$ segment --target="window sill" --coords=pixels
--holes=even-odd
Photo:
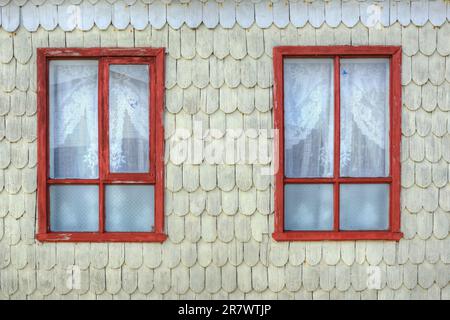
[[[403,232],[379,231],[342,231],[338,232],[334,231],[285,231],[283,232],[275,232],[272,234],[274,239],[277,241],[323,241],[327,240],[338,241],[363,240],[382,240],[399,241],[403,236]]]
[[[161,243],[165,241],[167,237],[167,235],[163,233],[132,233],[122,232],[106,233],[84,232],[77,232],[73,233],[67,232],[52,232],[48,233],[42,233],[36,235],[36,239],[42,242],[157,242]]]

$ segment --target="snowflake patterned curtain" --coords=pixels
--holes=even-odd
[[[285,176],[290,177],[329,177],[333,175],[333,152],[334,118],[333,71],[333,59],[286,59],[284,65],[284,79],[285,89],[284,102],[285,144]]]
[[[389,114],[388,110],[389,102],[389,59],[341,59],[341,160],[341,176],[352,177],[383,177],[389,175]]]
[[[98,62],[91,60],[51,61],[50,66],[50,178],[78,178],[93,179],[98,177]],[[149,72],[148,65],[111,65],[110,70],[109,106],[110,167],[112,172],[149,172]]]
[[[50,61],[49,91],[50,117],[50,178],[98,178],[98,62],[86,60],[72,60],[58,61]]]
[[[148,172],[149,166],[149,72],[148,65],[110,65],[109,106],[109,121],[110,166],[111,172]]]
[[[286,59],[284,69],[285,94],[284,99],[285,137],[285,176],[290,177],[333,177],[333,138],[334,124],[333,59]],[[389,172],[389,111],[389,59],[341,59],[341,113],[340,117],[341,131],[340,175],[351,177],[380,177],[387,176]]]

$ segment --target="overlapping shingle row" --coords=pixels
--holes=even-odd
[[[248,29],[253,23],[262,28],[267,28],[273,25],[283,29],[290,23],[297,27],[302,27],[309,22],[313,27],[320,27],[323,23],[336,28],[341,22],[350,28],[361,22],[369,28],[379,23],[386,27],[397,22],[404,26],[411,24],[422,26],[429,21],[435,26],[440,26],[450,19],[450,5],[442,0],[379,0],[368,1],[358,0],[293,0],[289,1],[279,0],[259,0],[245,1],[223,0],[84,0],[1,0],[0,5],[1,16],[0,25],[7,31],[14,31],[22,24],[28,31],[35,31],[40,26],[47,30],[53,30],[58,26],[67,32],[74,29],[89,30],[95,25],[100,29],[107,29],[110,24],[121,31],[130,25],[137,29],[141,30],[148,26],[160,29],[167,23],[176,30],[184,24],[194,29],[203,23],[209,28],[214,28],[220,25],[225,28],[232,28],[235,24]]]

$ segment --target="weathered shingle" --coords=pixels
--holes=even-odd
[[[97,269],[101,269],[105,268],[108,262],[108,245],[105,243],[92,243],[90,247],[90,252],[91,266],[92,266]]]
[[[170,289],[171,283],[171,270],[165,267],[159,267],[155,269],[154,274],[154,287],[157,293],[161,293],[161,294],[165,293]]]
[[[415,83],[419,85],[422,85],[426,83],[428,79],[428,57],[421,53],[416,53],[412,58],[412,78]]]
[[[434,52],[429,58],[429,73],[428,77],[432,84],[436,85],[440,85],[444,82],[445,78],[445,57],[440,55],[438,52]]]

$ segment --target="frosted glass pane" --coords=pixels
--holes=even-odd
[[[71,60],[59,61],[50,61],[49,78],[49,112],[50,124],[49,128],[50,158],[50,178],[98,178],[98,66],[98,62],[93,60]]]
[[[305,184],[301,185],[289,184],[285,186],[285,230],[333,230],[333,185],[329,184]]]
[[[148,65],[110,65],[109,108],[109,129],[110,149],[110,172],[149,172],[149,69]]]
[[[340,188],[340,230],[387,230],[389,223],[389,185],[385,184],[342,184]]]
[[[153,231],[154,221],[154,187],[150,185],[108,185],[106,189],[105,199],[106,203],[106,231],[127,232],[149,232]]]
[[[348,177],[386,177],[389,173],[389,59],[341,59],[341,165],[341,176]]]
[[[285,155],[285,177],[328,177],[333,176],[334,97],[333,82],[333,59],[284,59],[284,93]]]
[[[52,185],[50,188],[50,227],[51,231],[64,232],[94,232],[98,231],[99,225],[98,221],[99,219],[98,186],[88,185]]]

